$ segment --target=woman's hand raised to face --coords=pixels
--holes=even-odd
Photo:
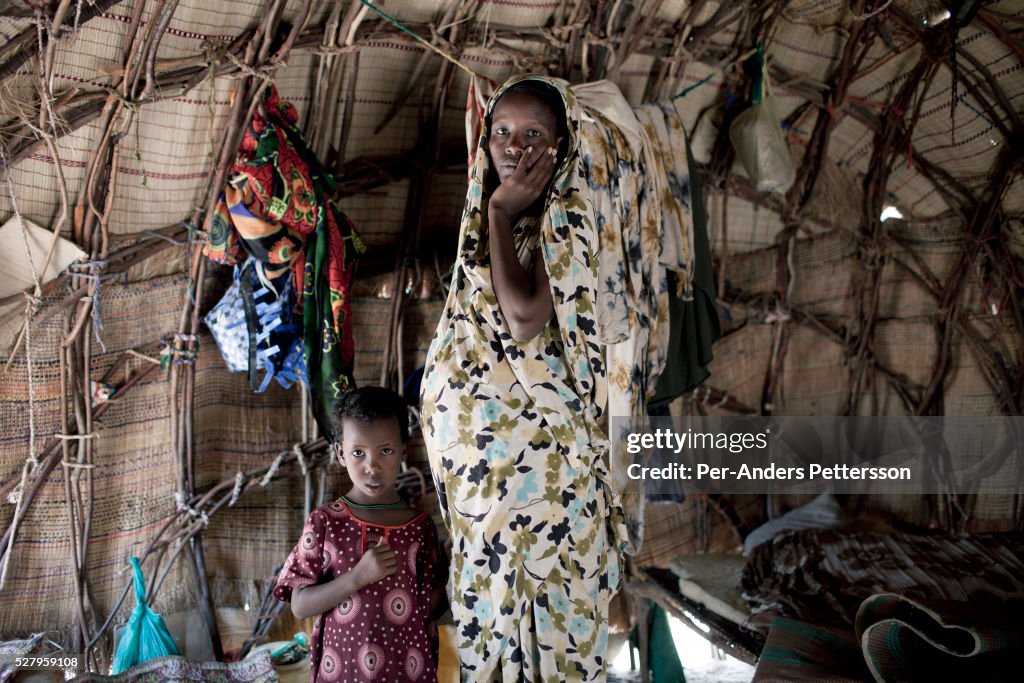
[[[531,206],[544,192],[554,175],[557,151],[554,147],[541,147],[529,147],[523,152],[513,173],[503,180],[490,197],[488,210],[502,212],[511,220]]]

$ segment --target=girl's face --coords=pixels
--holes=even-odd
[[[399,427],[395,419],[383,418],[367,422],[348,419],[344,420],[342,427],[343,438],[338,456],[341,463],[346,469],[354,486],[347,496],[356,503],[369,504],[394,501],[397,497],[394,485],[404,457],[404,451]]]
[[[488,148],[492,164],[500,183],[510,176],[527,148],[550,147],[558,148],[561,138],[556,137],[557,131],[555,116],[544,101],[528,93],[522,92],[513,92],[505,95],[494,105]]]

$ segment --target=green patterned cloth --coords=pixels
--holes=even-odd
[[[684,392],[692,390],[705,381],[710,374],[708,367],[713,357],[712,345],[721,335],[715,292],[715,283],[707,225],[708,218],[697,166],[684,133],[677,137],[684,142],[687,164],[684,196],[689,197],[692,216],[693,256],[693,269],[689,292],[669,297],[670,336],[666,353],[666,365],[658,379],[654,394],[647,403],[651,407],[666,405]],[[669,271],[669,292],[676,292],[676,271]],[[671,113],[666,113],[666,118],[671,117],[675,110]]]
[[[1019,659],[1024,652],[1024,633],[1016,612],[1022,605],[1020,600],[1001,601],[994,597],[972,601],[911,599],[894,593],[878,593],[861,602],[854,628],[826,626],[784,617],[774,618],[752,680],[756,683],[774,683],[778,681],[832,681],[839,683],[876,681],[880,683],[932,683],[938,681],[984,681],[988,683],[1007,683],[1021,680]]]
[[[857,614],[855,629],[869,670],[876,681],[897,682],[927,682],[943,680],[975,680],[997,683],[1021,680],[1020,659],[1024,652],[1024,631],[1017,612],[1024,604],[1021,600],[1007,602],[979,599],[972,602],[943,600],[914,600],[892,593],[880,593],[872,596],[863,602]]]

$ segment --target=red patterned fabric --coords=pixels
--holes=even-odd
[[[374,525],[356,518],[344,503],[339,500],[317,508],[306,521],[301,537],[286,561],[274,590],[276,599],[290,601],[294,589],[327,582],[353,569],[359,562],[367,548],[377,544],[383,538],[396,554],[398,565],[394,573],[364,587],[318,618],[314,629],[311,645],[312,666],[311,683],[341,681],[352,683],[371,681],[402,683],[436,681],[437,635],[429,614],[431,588],[447,581],[447,571],[441,558],[435,525],[427,513],[421,513],[405,524],[394,526]]]

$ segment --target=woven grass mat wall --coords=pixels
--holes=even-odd
[[[794,323],[781,377],[783,402],[772,407],[778,415],[839,415],[849,392],[850,360],[842,338],[825,332],[822,328],[845,329],[854,314],[849,296],[853,274],[849,265],[855,246],[850,233],[837,231],[797,241],[793,263],[794,281],[790,297],[792,309],[813,317],[815,322]],[[777,258],[774,250],[739,255],[728,262],[728,287],[749,294],[754,303],[727,305],[731,318],[725,322],[726,335],[716,344],[708,384],[755,410],[761,405],[763,387],[769,374],[778,324],[767,306],[758,303],[776,291]],[[895,247],[882,272],[878,325],[873,346],[878,363],[903,375],[914,385],[925,386],[933,373],[940,341],[934,324],[940,313],[935,298],[895,263],[911,259],[906,249]],[[961,416],[999,415],[999,405],[971,346],[962,334],[955,338],[951,377],[943,388],[945,414]],[[1021,334],[1005,316],[994,316],[974,277],[969,278],[964,296],[965,317],[986,345],[1005,348],[1007,357],[1020,353]],[[852,515],[874,515],[928,526],[928,507],[916,496],[866,495],[844,497],[843,504]],[[960,237],[952,230],[906,228],[898,233],[911,244],[933,273],[943,275],[952,268],[960,250]],[[1010,496],[974,496],[964,501],[968,530],[1006,530],[1019,518],[1019,503]],[[907,415],[907,408],[881,372],[875,372],[856,414]],[[710,412],[725,414],[711,402],[702,407]],[[779,512],[806,501],[789,501]]]
[[[125,573],[128,556],[139,553],[165,516],[174,508],[175,468],[169,453],[169,393],[166,380],[158,374],[136,386],[121,401],[119,397],[95,426],[95,491],[92,531],[88,552],[91,586],[98,604],[109,608],[131,574]],[[74,590],[69,570],[69,544],[64,483],[65,469],[56,467],[21,525],[11,558],[2,603],[17,608],[0,610],[0,634],[69,626],[73,620]],[[0,408],[4,432],[0,446],[0,480],[5,484],[18,480],[23,462],[29,452],[30,418],[35,429],[37,449],[45,439],[61,431],[58,416],[60,315],[32,328],[32,346],[34,410],[30,410],[25,357],[19,353],[7,374],[0,374]],[[94,374],[97,378],[126,349],[149,344],[175,327],[185,283],[183,277],[173,276],[130,285],[108,284],[103,288],[101,338],[107,349],[96,348]],[[179,598],[176,586],[182,579],[180,570],[170,579],[157,604],[166,607]],[[0,506],[0,517],[5,525],[12,520],[14,505]],[[133,371],[146,361],[131,360],[128,369]]]
[[[854,313],[850,293],[855,272],[849,267],[856,247],[850,233],[839,230],[823,235],[796,241],[793,262],[793,282],[790,294],[792,336],[782,373],[783,401],[773,407],[777,415],[841,415],[850,369],[842,336],[830,335],[825,328],[841,331],[850,326]],[[777,253],[768,249],[735,256],[727,263],[727,289],[743,293],[732,296],[739,303],[726,304],[725,335],[715,346],[710,383],[755,410],[760,407],[763,384],[768,372],[778,317],[765,303],[777,290]],[[931,378],[939,342],[934,325],[940,314],[935,298],[896,264],[911,261],[906,250],[895,246],[883,267],[874,351],[879,364],[905,375],[914,384],[923,385]],[[999,415],[998,404],[969,345],[962,335],[955,340],[952,377],[944,388],[946,415]],[[985,344],[1005,346],[1011,356],[1020,351],[1021,333],[1007,316],[993,316],[975,278],[970,276],[962,299],[966,316]],[[936,229],[907,236],[916,240],[915,250],[932,271],[941,276],[951,270],[959,253],[960,239],[953,231]],[[856,414],[901,415],[908,411],[879,372],[863,405],[857,406]],[[799,312],[811,316],[814,320],[799,320]]]
[[[176,472],[170,449],[169,388],[166,374],[155,373],[114,402],[94,427],[95,498],[88,561],[89,580],[100,619],[105,618],[129,580],[128,557],[139,554],[175,507]],[[199,492],[242,472],[264,466],[301,439],[300,399],[297,390],[285,391],[274,383],[264,394],[253,394],[244,375],[227,373],[214,342],[203,327],[197,364],[195,407],[196,479]],[[296,467],[287,476],[241,496],[236,504],[213,515],[203,537],[212,592],[218,606],[257,604],[273,569],[282,562],[295,541],[303,520],[303,480]],[[19,530],[10,563],[6,586],[0,593],[0,633],[5,636],[43,629],[64,629],[75,620],[73,583],[68,568],[69,550],[63,469],[55,468]],[[125,350],[171,334],[178,321],[185,280],[180,276],[167,276],[140,283],[103,285],[101,337],[107,350],[97,349],[93,374],[98,377]],[[16,482],[29,449],[29,389],[24,355],[18,354],[8,373],[0,375],[0,486]],[[56,359],[60,337],[60,315],[32,328],[33,396],[32,420],[38,446],[60,430],[58,415],[59,377]],[[358,299],[353,307],[358,345],[356,376],[360,384],[378,384],[389,300]],[[440,311],[440,302],[414,303],[407,313],[404,362],[409,371],[422,364]],[[178,562],[157,594],[155,609],[171,613],[195,603],[194,583],[189,562]],[[340,495],[347,478],[336,464],[328,469],[328,496]],[[409,447],[409,463],[426,468],[422,440],[416,435]],[[0,505],[0,523],[6,527],[13,515],[14,505]],[[130,374],[146,361],[131,359],[126,370]],[[129,598],[118,615],[123,620],[133,604]]]
[[[173,224],[188,216],[202,198],[217,132],[224,127],[236,78],[207,79],[187,92],[145,104],[125,137],[115,170],[118,185],[108,228],[114,234]],[[340,143],[344,121],[349,121],[343,160],[412,153],[418,144],[422,109],[430,105],[441,59],[429,59],[417,80],[423,87],[410,89],[410,75],[427,48],[370,15],[363,23],[356,41],[359,51],[358,73],[351,95],[346,84],[336,92],[332,142]],[[720,122],[716,113],[727,78],[717,67],[725,61],[708,55],[684,63],[677,77],[651,92],[666,59],[649,53],[673,36],[671,26],[689,13],[692,3],[676,0],[657,4],[651,40],[639,39],[635,50],[609,75],[634,105],[702,83],[678,101],[699,161],[707,161]],[[537,32],[565,8],[548,0],[482,0],[460,35],[468,36],[457,52],[467,67],[499,82],[513,73],[539,70],[570,57],[565,33]],[[1005,139],[980,112],[984,107],[967,91],[950,103],[954,74],[945,67],[937,73],[914,131],[914,155],[923,155],[970,188],[981,186]],[[77,28],[56,46],[53,90],[95,90],[108,84],[130,36],[130,18],[140,0],[123,0]],[[769,48],[772,64],[817,83],[827,83],[840,59],[849,11],[810,12],[794,1],[783,15]],[[212,5],[201,0],[181,0],[159,45],[159,61],[203,59],[209,45],[230,41],[258,24],[265,4],[251,0],[228,0]],[[838,115],[823,184],[808,213],[831,223],[842,223],[861,211],[856,195],[870,164],[872,131],[854,116]],[[361,227],[369,244],[396,244],[401,234],[408,180],[397,180],[373,191],[346,198],[345,208]],[[10,177],[21,213],[47,226],[60,211],[58,185],[52,155],[41,149],[11,167]],[[893,95],[922,51],[911,44],[897,54],[881,39],[871,45],[866,62],[875,65],[852,84],[849,97],[876,107]],[[957,44],[998,77],[1014,101],[1024,84],[1015,53],[982,26],[972,24],[960,31]],[[282,97],[296,104],[302,122],[308,124],[320,59],[312,45],[297,46],[271,76]],[[889,183],[893,201],[919,216],[935,216],[950,209],[944,195],[912,165],[898,164]],[[87,160],[102,132],[93,120],[57,139],[60,166],[73,200],[84,186]],[[456,69],[447,89],[440,129],[442,150],[463,151],[466,73]],[[748,202],[734,198],[732,239],[734,252],[762,244],[774,219],[762,211],[760,225]],[[425,32],[451,4],[437,1],[391,0],[384,5],[389,14]],[[15,122],[25,111],[18,105],[35,86],[32,69],[25,67],[4,80],[0,124]],[[464,191],[448,185],[435,194],[426,214],[427,223],[454,225]],[[808,101],[796,77],[772,85],[781,118],[788,116]],[[814,107],[798,116],[790,132],[794,155],[801,156],[819,111]],[[0,18],[0,35],[11,39],[33,26],[31,13]],[[705,38],[714,50],[731,50],[739,27],[733,23]],[[334,3],[316,3],[306,26],[322,28]],[[1004,199],[1008,211],[1020,213],[1021,181]],[[710,18],[721,3],[706,3],[692,19],[698,25]],[[284,8],[283,21],[295,22],[302,2],[290,0]],[[0,193],[0,218],[13,212],[13,204],[7,191]],[[150,3],[142,9],[142,22],[154,21],[161,4]],[[594,26],[578,27],[598,35],[607,29],[595,12]],[[396,115],[377,133],[376,129],[397,102]],[[1012,1],[993,3],[1001,11],[1013,11]],[[957,135],[947,135],[951,117],[957,121]]]

